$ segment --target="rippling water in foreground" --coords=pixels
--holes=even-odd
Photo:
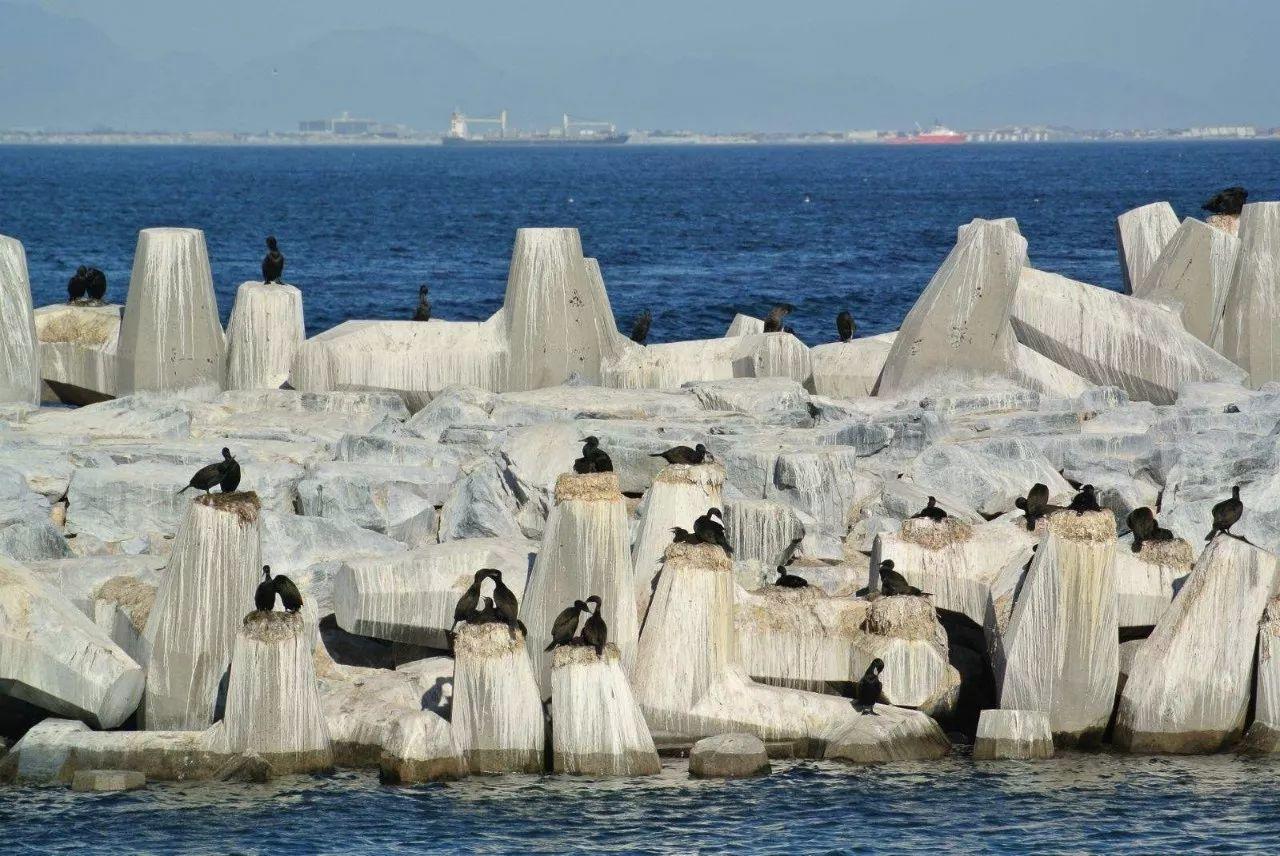
[[[399,853],[903,853],[1276,853],[1280,828],[1280,762],[1229,757],[1171,758],[1069,754],[1047,762],[973,762],[965,755],[938,762],[849,767],[817,762],[776,762],[769,778],[730,782],[690,780],[683,761],[667,761],[660,777],[623,781],[592,781],[563,777],[489,777],[411,788],[382,788],[373,774],[345,772],[329,778],[287,779],[268,785],[151,785],[143,791],[117,795],[85,795],[58,788],[0,790],[0,829],[8,853],[229,853],[242,854],[319,853],[386,854]]]

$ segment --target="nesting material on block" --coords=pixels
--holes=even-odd
[[[634,572],[634,598],[639,617],[645,615],[665,552],[672,543],[672,527],[680,527],[691,531],[695,520],[713,507],[723,508],[722,492],[725,479],[725,470],[719,463],[705,463],[698,465],[673,464],[663,467],[646,495],[639,510],[640,522],[635,534],[632,552]]]
[[[332,768],[333,760],[327,727],[321,706],[312,654],[313,646],[301,613],[255,611],[245,615],[234,643],[222,730],[228,752],[238,754],[255,753],[268,762],[276,775],[310,772]]]
[[[19,240],[0,234],[0,402],[20,402],[34,405],[40,403],[40,367],[31,293],[24,248]]]
[[[239,288],[227,329],[227,388],[233,390],[256,389],[277,389],[287,382],[295,354],[305,338],[302,295],[299,289],[291,285],[256,282],[244,282]]]
[[[452,711],[452,727],[454,738],[472,773],[541,772],[543,768],[544,720],[541,698],[524,639],[518,631],[513,634],[505,624],[488,623],[476,625],[465,624],[459,627],[455,643],[455,664]]]
[[[1218,535],[1200,556],[1194,568],[1151,635],[1139,649],[1121,695],[1114,742],[1130,751],[1146,753],[1203,753],[1222,750],[1241,735],[1250,701],[1250,679],[1258,637],[1258,623],[1277,586],[1277,557],[1228,535]]]
[[[80,406],[106,400],[116,395],[119,370],[116,353],[124,306],[118,305],[86,306],[56,304],[36,309],[34,314],[39,348],[41,377],[61,402]]]
[[[633,577],[627,509],[614,472],[587,474],[562,474],[556,482],[555,505],[547,519],[542,542],[521,601],[520,616],[529,631],[530,651],[543,698],[550,692],[551,655],[543,650],[551,638],[552,625],[558,613],[575,602],[596,594],[604,600],[600,611],[609,629],[609,638],[620,649],[624,670],[632,667],[640,623],[633,602],[636,585]]]
[[[140,720],[148,730],[190,730],[206,728],[212,723],[219,684],[231,660],[232,651],[246,608],[252,606],[254,592],[261,579],[259,501],[257,494],[250,492],[202,495],[192,501],[174,539],[170,562],[160,585],[143,640],[148,653],[146,690]]]
[[[224,387],[226,339],[220,323],[203,231],[195,229],[155,228],[140,231],[117,350],[119,376],[116,386],[120,395],[146,390],[170,392],[194,389],[221,391]]]
[[[1015,710],[1041,710],[1048,713],[1055,741],[1062,746],[1099,743],[1114,704],[1119,665],[1115,557],[1116,548],[1114,516],[1108,511],[1083,513],[1059,512],[1050,516],[1046,536],[1037,550],[1019,590],[1000,646],[1003,655],[995,665],[1001,677],[1001,708]]]
[[[54,715],[81,719],[98,728],[117,728],[133,713],[141,698],[144,679],[143,669],[94,623],[50,584],[11,560],[0,558],[0,694],[34,705]]]
[[[645,719],[633,697],[617,647],[609,643],[601,657],[589,646],[566,646],[555,649],[551,672],[553,767],[556,772],[596,776],[632,776],[657,774],[660,770],[659,759]]]

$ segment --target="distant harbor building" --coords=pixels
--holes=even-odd
[[[458,109],[451,114],[449,131],[440,141],[445,145],[491,144],[502,145],[546,145],[617,144],[626,143],[628,134],[619,134],[614,123],[600,121],[576,120],[563,113],[561,126],[542,133],[513,132],[508,130],[506,110],[502,110],[497,117],[478,117],[466,115]],[[478,124],[496,125],[496,131],[478,135],[472,134],[472,126]]]
[[[345,110],[341,116],[333,118],[299,121],[299,131],[303,133],[311,133],[330,134],[342,136],[386,135],[383,126],[375,120],[352,117]]]
[[[1056,134],[1048,127],[1025,127],[1015,126],[1001,128],[970,131],[968,135],[970,141],[987,143],[1000,142],[1047,142],[1055,139],[1062,139],[1064,135]]]
[[[1257,136],[1256,126],[1246,125],[1244,126],[1219,126],[1193,127],[1184,132],[1183,136],[1201,138],[1252,138]]]

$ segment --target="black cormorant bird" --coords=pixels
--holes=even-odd
[[[794,307],[789,303],[778,304],[773,307],[764,321],[764,326],[763,331],[767,333],[774,332],[783,332],[783,319],[793,311]]]
[[[806,579],[800,576],[788,573],[785,566],[777,566],[778,579],[774,583],[775,586],[787,588],[804,588],[809,585]]]
[[[583,439],[582,457],[574,461],[574,471],[579,474],[592,473],[613,472],[613,467],[611,459],[600,447],[598,438],[594,436]]]
[[[1135,509],[1128,514],[1126,521],[1133,538],[1131,548],[1134,553],[1140,552],[1142,545],[1155,531],[1157,524],[1156,517],[1150,508],[1143,506]]]
[[[880,588],[881,594],[885,596],[895,596],[902,595],[921,596],[927,594],[920,589],[910,584],[903,575],[895,570],[893,560],[887,559],[882,561],[879,568]]]
[[[642,345],[646,344],[647,339],[650,329],[652,318],[651,312],[647,308],[635,321],[630,336],[631,340]]]
[[[857,684],[855,701],[857,705],[863,708],[863,713],[875,715],[874,710],[874,705],[879,702],[882,694],[882,683],[879,677],[884,668],[884,661],[875,657]]]
[[[1202,205],[1202,209],[1214,214],[1239,215],[1247,199],[1248,193],[1242,186],[1233,186],[1223,190],[1215,195]]]
[[[573,640],[576,633],[581,613],[589,610],[587,604],[581,600],[575,600],[573,604],[562,611],[554,620],[552,630],[552,641],[543,651],[550,652],[556,647],[570,644]]]
[[[232,493],[238,488],[241,478],[241,469],[239,464],[230,454],[228,450],[223,449],[224,458],[222,474],[219,484],[222,493]]]
[[[285,258],[278,248],[277,239],[273,236],[267,236],[266,241],[268,252],[262,262],[262,282],[267,283],[280,283],[285,264]]]
[[[80,266],[69,280],[67,285],[68,293],[68,303],[76,303],[84,299],[88,288],[87,269],[85,266]]]
[[[1046,484],[1040,483],[1035,483],[1025,498],[1021,497],[1015,500],[1015,506],[1024,512],[1027,531],[1034,531],[1037,520],[1049,512],[1049,490]]]
[[[485,573],[494,581],[493,602],[503,622],[508,626],[513,636],[517,628],[524,629],[518,618],[519,603],[512,590],[503,583],[501,570],[496,569],[485,569]]]
[[[1094,486],[1090,484],[1085,484],[1080,487],[1079,491],[1073,498],[1067,509],[1075,512],[1080,515],[1086,512],[1094,512],[1103,510],[1097,500]]]
[[[275,591],[279,595],[281,603],[285,611],[291,613],[297,613],[302,608],[303,598],[298,588],[289,577],[282,575],[276,575],[273,580]]]
[[[107,290],[107,280],[105,274],[100,269],[94,268],[89,268],[87,272],[86,278],[88,297],[94,302],[98,304],[102,303],[105,297]]]
[[[940,522],[946,519],[948,515],[942,508],[938,507],[934,496],[928,496],[926,505],[923,509],[912,516],[912,519],[928,519],[936,522]]]
[[[452,634],[458,623],[468,621],[470,616],[476,611],[480,598],[480,592],[483,582],[488,576],[486,569],[475,572],[473,582],[466,590],[456,604],[453,614],[453,621],[449,633]]]
[[[663,452],[651,454],[650,457],[662,457],[670,464],[679,464],[696,465],[704,463],[707,453],[707,448],[699,442],[694,449],[683,445],[674,447]]]
[[[836,322],[838,335],[841,342],[848,342],[856,335],[856,324],[851,314],[847,311],[842,311],[837,315]]]
[[[476,625],[492,623],[505,623],[496,608],[492,599],[486,596],[478,599],[477,606],[466,618],[466,623],[470,625]]]
[[[418,304],[412,321],[425,322],[431,320],[431,304],[429,298],[429,287],[425,284],[420,286],[418,298]]]
[[[1240,485],[1234,485],[1231,498],[1221,501],[1212,507],[1213,527],[1204,540],[1210,542],[1217,533],[1230,534],[1230,528],[1240,520],[1244,509],[1243,503],[1240,497]]]
[[[720,510],[714,507],[705,514],[696,519],[694,525],[694,535],[700,542],[720,546],[729,557],[733,555],[732,548],[726,537]]]
[[[594,605],[594,609],[584,624],[580,638],[581,644],[594,647],[597,656],[602,656],[607,642],[608,633],[607,626],[601,615],[602,599],[597,595],[591,595],[586,602]]]
[[[695,535],[682,527],[674,527],[670,530],[673,535],[673,543],[692,544],[696,544],[701,543],[700,539]]]
[[[255,607],[257,611],[268,612],[273,611],[277,595],[275,584],[272,579],[269,565],[264,565],[262,569],[263,580],[256,588],[254,597]]]
[[[178,491],[179,495],[188,489],[193,488],[210,492],[213,487],[221,484],[229,461],[233,461],[229,449],[223,447],[222,452],[224,460],[220,462],[208,465],[201,468],[192,476],[188,485]]]

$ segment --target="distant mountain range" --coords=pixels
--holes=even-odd
[[[32,6],[0,3],[0,128],[62,130],[293,130],[300,119],[326,117],[342,111],[425,130],[444,130],[452,108],[486,116],[506,107],[515,126],[546,127],[565,110],[580,117],[610,120],[625,128],[658,127],[703,130],[790,130],[905,127],[938,119],[959,127],[1017,123],[1050,123],[1081,127],[1158,127],[1197,123],[1266,121],[1237,112],[1247,100],[1224,88],[1212,99],[1174,91],[1147,80],[1080,63],[1008,71],[974,85],[938,81],[936,91],[926,93],[895,83],[891,70],[872,76],[859,71],[850,57],[832,56],[823,74],[718,55],[679,58],[601,53],[519,60],[479,53],[448,37],[410,29],[342,30],[249,62],[227,64],[211,53],[178,53],[142,60],[124,50],[93,25]]]

